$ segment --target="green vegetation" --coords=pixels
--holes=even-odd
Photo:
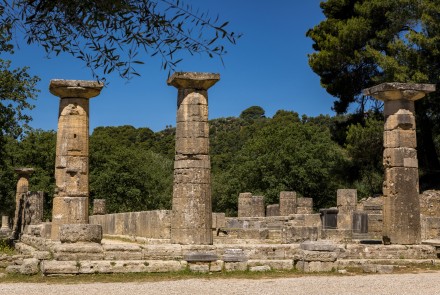
[[[15,254],[15,249],[11,243],[11,240],[10,240],[6,238],[0,238],[0,254],[4,254],[11,255]]]
[[[212,195],[214,212],[225,212],[230,216],[236,215],[238,193],[248,191],[266,196],[266,204],[277,203],[280,190],[293,190],[305,197],[313,197],[316,209],[335,205],[337,188],[357,188],[361,197],[381,194],[382,170],[382,142],[383,122],[379,116],[372,116],[360,123],[356,115],[322,116],[315,117],[299,116],[296,112],[280,110],[272,118],[266,117],[262,108],[255,106],[243,111],[239,117],[222,118],[210,120],[210,144],[212,168]],[[90,136],[90,187],[91,205],[94,198],[106,198],[109,212],[123,212],[171,208],[175,129],[170,127],[156,133],[148,128],[135,128],[131,126],[114,127],[97,127]],[[5,164],[0,170],[1,175],[7,176],[1,184],[4,193],[1,197],[3,214],[12,215],[16,181],[13,168],[19,166],[28,166],[36,168],[30,179],[31,189],[46,191],[45,218],[50,218],[51,203],[54,185],[54,171],[56,135],[54,131],[28,130],[20,141],[9,136],[5,148]]]

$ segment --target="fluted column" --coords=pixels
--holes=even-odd
[[[385,170],[385,178],[383,186],[384,203],[383,212],[384,227],[383,234],[384,243],[401,244],[420,244],[421,240],[420,208],[419,197],[419,185],[416,133],[414,110],[414,101],[423,98],[427,93],[435,91],[435,85],[428,84],[388,83],[384,83],[377,86],[364,90],[364,94],[372,96],[384,102],[385,123],[384,128],[384,145],[383,162]]]
[[[174,167],[174,175],[171,232],[171,242],[177,244],[204,244],[208,245],[213,243],[212,232],[212,215],[210,169],[208,112],[208,95],[207,90],[217,82],[220,78],[219,74],[205,73],[179,72],[172,75],[166,82],[178,89],[175,160]]]
[[[51,239],[59,240],[59,230],[61,225],[66,224],[88,224],[88,203],[89,192],[88,169],[89,145],[89,99],[98,95],[103,87],[101,83],[94,81],[70,80],[51,80],[49,89],[52,94],[60,98],[56,151],[55,177],[56,183],[56,189],[53,202],[52,223]]]

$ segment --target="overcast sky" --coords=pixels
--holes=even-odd
[[[278,109],[291,110],[311,116],[322,114],[333,114],[331,108],[334,99],[320,86],[319,77],[308,67],[307,54],[313,52],[311,40],[305,37],[306,31],[324,19],[319,4],[321,0],[221,0],[191,0],[192,5],[208,11],[214,16],[219,14],[222,20],[229,21],[228,29],[244,34],[237,44],[228,46],[228,53],[224,58],[224,66],[218,58],[211,59],[204,55],[185,55],[177,70],[182,71],[215,72],[221,74],[221,80],[209,90],[209,119],[222,117],[239,116],[242,110],[254,105],[262,106],[270,118]],[[137,127],[148,127],[156,131],[164,129],[166,125],[175,125],[177,90],[166,85],[168,72],[161,70],[161,60],[157,57],[152,58],[144,56],[145,65],[140,65],[137,69],[141,75],[127,82],[115,74],[108,77],[109,84],[98,97],[91,99],[90,120],[91,133],[97,126],[108,126],[131,125]],[[64,79],[87,80],[94,78],[82,62],[68,55],[63,55],[48,59],[42,48],[35,45],[29,46],[22,40],[16,39],[20,46],[11,58],[14,66],[29,66],[31,73],[38,76],[42,79],[38,86],[41,91],[35,103],[36,108],[30,112],[33,118],[32,127],[48,130],[57,128],[58,98],[49,93],[48,88],[50,79]]]

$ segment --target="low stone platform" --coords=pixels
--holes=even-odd
[[[130,242],[129,240],[103,239],[101,243],[88,243],[84,242],[70,243],[63,243],[29,235],[23,235],[20,242],[16,244],[17,251],[21,253],[20,259],[9,261],[8,272],[31,274],[40,272],[45,275],[63,275],[99,273],[150,272],[173,272],[187,270],[198,272],[239,271],[296,270],[306,272],[335,271],[351,267],[364,268],[368,271],[373,272],[390,271],[390,267],[377,267],[373,265],[396,265],[420,263],[429,264],[438,263],[436,246],[428,245],[415,245],[409,246],[389,245],[340,244],[327,240],[310,241],[293,244],[226,244],[204,245],[185,245],[157,243],[153,244],[151,240],[146,243]]]

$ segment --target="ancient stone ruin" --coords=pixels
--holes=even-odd
[[[208,111],[208,89],[219,80],[219,74],[203,73],[174,73],[167,82],[178,89],[175,163],[172,210],[160,210],[106,214],[105,199],[94,199],[93,216],[88,215],[88,99],[99,94],[103,85],[90,81],[51,80],[51,92],[61,98],[56,157],[56,192],[51,223],[43,222],[33,210],[15,212],[17,216],[24,216],[24,225],[15,245],[22,257],[8,266],[8,272],[31,274],[41,271],[45,275],[138,272],[161,272],[187,270],[198,272],[288,270],[296,269],[305,272],[344,270],[348,268],[361,268],[366,272],[390,273],[398,265],[416,263],[436,263],[440,255],[440,192],[428,190],[419,195],[413,101],[434,90],[433,85],[422,85],[387,83],[365,90],[366,94],[385,100],[385,141],[384,161],[385,169],[384,196],[359,200],[355,189],[340,189],[335,192],[337,207],[321,208],[318,213],[313,210],[313,198],[301,197],[294,191],[281,191],[278,204],[265,204],[264,196],[257,196],[250,192],[237,192],[238,217],[228,217],[222,212],[212,212],[211,202]],[[30,170],[22,170],[17,188],[17,200],[24,202],[23,196],[28,196],[28,181]],[[35,203],[29,196],[29,205]]]

